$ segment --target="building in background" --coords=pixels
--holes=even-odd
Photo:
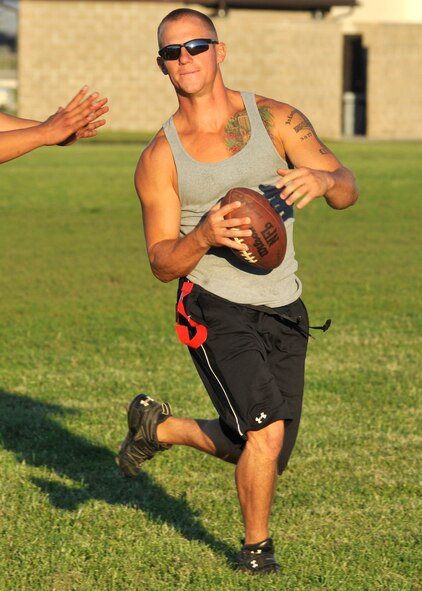
[[[225,81],[230,87],[257,92],[295,105],[307,114],[323,137],[334,138],[356,134],[378,139],[407,138],[422,139],[422,91],[420,80],[422,45],[422,9],[420,0],[363,0],[342,0],[206,0],[194,2],[129,0],[20,0],[19,32],[19,112],[21,116],[45,117],[85,82],[110,98],[109,129],[155,131],[177,107],[170,84],[155,65],[157,53],[156,28],[161,18],[174,8],[188,6],[201,10],[214,18],[221,39],[228,44],[228,55],[223,67]]]
[[[332,10],[331,17],[340,21],[342,29],[344,42],[343,69],[343,135],[361,134],[377,138],[413,138],[422,139],[422,86],[421,82],[422,50],[422,2],[418,0],[359,0],[359,5],[348,11],[337,7]]]

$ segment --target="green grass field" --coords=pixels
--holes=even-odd
[[[174,284],[160,284],[150,273],[145,252],[139,207],[131,181],[143,138],[128,141],[92,142],[65,148],[48,148],[1,166],[0,223],[0,475],[0,591],[173,591],[253,591],[257,590],[406,591],[421,589],[420,516],[420,422],[419,418],[421,309],[420,166],[422,151],[421,143],[346,143],[330,144],[358,177],[362,197],[354,208],[338,213],[319,201],[297,213],[296,244],[305,299],[314,325],[332,317],[332,329],[311,341],[307,370],[306,400],[300,436],[288,470],[280,480],[273,510],[272,532],[284,573],[282,579],[256,579],[232,571],[243,530],[233,480],[233,466],[186,448],[175,448],[151,461],[136,481],[122,481],[114,463],[114,454],[125,432],[125,404],[140,390],[170,401],[176,414],[206,418],[214,413],[185,351],[173,332]]]

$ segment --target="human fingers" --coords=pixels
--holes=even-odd
[[[319,195],[313,195],[309,193],[306,194],[301,196],[301,197],[297,204],[297,208],[300,209],[301,209],[307,205],[313,200],[317,197],[319,197]]]
[[[222,206],[220,202],[211,208],[209,213],[202,228],[205,239],[209,246],[227,246],[238,250],[242,250],[246,247],[244,245],[235,243],[234,238],[239,239],[251,235],[251,231],[249,227],[250,221],[249,217],[230,218],[224,217],[224,213],[235,211],[238,206],[237,204],[230,204],[228,207]]]
[[[96,136],[97,134],[96,130],[92,130],[84,129],[75,133],[75,140],[85,139]]]
[[[109,108],[106,104],[108,99],[104,99],[94,104],[90,106],[92,107],[87,106],[82,113],[79,114],[79,116],[83,116],[89,121],[93,121],[97,119],[103,115],[109,112]]]
[[[222,206],[220,201],[220,206],[219,210],[220,214],[224,217],[242,206],[242,203],[239,201],[235,201],[233,202]]]
[[[238,250],[240,251],[248,249],[248,246],[244,243],[243,238],[251,235],[250,230],[249,233],[242,233],[240,230],[239,233],[233,236],[226,236],[222,237],[218,245],[219,246],[225,246],[233,250]]]
[[[285,201],[287,205],[295,205],[300,209],[306,206],[311,201],[324,195],[326,186],[316,178],[308,177],[310,178],[302,177],[294,181],[290,182],[283,190],[280,194],[281,199]]]
[[[105,106],[108,101],[108,98],[102,98],[100,101],[92,102],[99,93],[95,93],[89,97],[80,105],[78,109],[75,109],[75,115],[79,113],[79,116],[88,116],[88,114],[95,114],[95,117],[101,116],[101,115],[109,110],[109,108]]]
[[[242,226],[249,226],[251,223],[251,218],[246,216],[247,217],[235,218],[232,217],[230,218],[225,217],[222,225],[226,228],[230,229],[231,228],[238,228]]]
[[[232,228],[235,230],[240,231],[241,227],[244,226],[249,226],[251,222],[251,218],[247,216],[238,217],[234,217],[234,212],[242,205],[239,200],[235,202],[211,210],[210,221],[218,227],[228,230]],[[244,227],[241,230],[246,230]],[[249,233],[244,235],[249,236]]]
[[[108,98],[106,97],[103,98],[94,103],[92,103],[92,108],[95,110],[97,110],[103,107],[108,102]]]
[[[96,120],[91,122],[86,128],[87,130],[91,131],[97,129],[97,128],[105,125],[106,124],[106,120],[104,119],[99,119],[101,120]]]
[[[82,100],[88,91],[88,87],[89,86],[85,85],[80,90],[69,102],[66,106],[64,110],[70,110],[77,106]]]
[[[99,92],[94,92],[82,101],[72,101],[64,110],[61,116],[65,117],[68,124],[75,127],[76,129],[94,119],[96,110],[101,110],[102,105],[105,105],[108,99],[102,99],[99,101],[95,102],[99,95]],[[97,117],[101,115],[98,113]]]
[[[247,217],[242,218],[223,219],[225,220],[214,228],[214,230],[217,243],[222,246],[224,245],[237,250],[246,250],[247,246],[243,242],[243,238],[252,236],[252,232],[249,226],[251,220]]]
[[[278,169],[277,172],[282,178],[275,183],[275,187],[281,189],[285,187],[289,183],[296,179],[301,177],[307,169],[302,167],[295,169]]]
[[[304,207],[310,200],[323,194],[322,190],[321,181],[319,177],[318,171],[304,167],[292,170],[280,169],[277,171],[283,178],[274,185],[280,189],[280,198],[285,201],[288,205],[293,205],[301,200],[300,208]],[[306,201],[302,201],[305,196],[309,197]]]
[[[79,104],[74,107],[73,112],[74,116],[78,116],[83,117],[88,116],[88,114],[92,114],[95,110],[95,102],[99,96],[99,92],[94,92],[86,98]]]
[[[280,189],[280,198],[284,200],[288,205],[292,205],[293,201],[289,200],[289,198],[294,191],[298,188],[300,184],[300,180],[303,174],[301,169],[290,170],[286,169],[278,169],[277,172],[282,178],[274,184],[276,188]],[[299,184],[297,183],[299,178]]]
[[[90,112],[82,118],[75,119],[73,123],[77,126],[77,129],[82,129],[82,128],[90,130],[94,129],[105,124],[107,120],[103,119],[99,120],[97,118],[105,114],[109,111],[109,107],[104,107],[96,111]]]
[[[246,224],[250,224],[250,218],[246,217],[238,218],[234,218],[233,216],[229,215],[237,209],[242,205],[240,201],[238,201],[222,206],[220,200],[211,208],[208,216],[208,220],[213,224],[221,225],[223,227],[239,225]]]
[[[103,99],[98,102],[93,110],[85,111],[74,116],[71,123],[76,140],[88,138],[95,136],[98,128],[106,124],[106,119],[97,119],[109,111],[108,106],[104,106],[109,99]]]
[[[93,116],[92,119],[96,119],[109,112],[109,107],[107,106],[102,106],[98,108],[94,108],[96,109],[92,111],[91,112]],[[104,105],[106,104],[104,103],[103,103]]]
[[[215,235],[234,236],[247,236],[251,235],[250,225],[251,221],[250,217],[232,218],[228,218],[217,215],[215,213],[208,216],[207,221],[212,228]]]
[[[78,105],[70,111],[64,112],[62,114],[67,126],[74,132],[92,125],[97,118],[108,112],[109,108],[104,106],[108,99],[103,99],[99,102],[100,108],[95,107],[85,101],[83,105]]]
[[[106,124],[106,119],[101,119],[103,120],[98,120],[94,121],[83,127],[77,130],[75,134],[77,139],[82,139],[92,137],[97,134],[96,130],[100,127]]]
[[[309,192],[310,188],[305,181],[303,177],[299,178],[286,184],[282,187],[280,194],[280,198],[285,201],[289,205],[293,205],[297,200],[299,198],[308,192]]]

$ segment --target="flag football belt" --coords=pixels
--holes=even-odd
[[[192,348],[198,348],[206,341],[208,334],[207,328],[193,320],[186,311],[184,303],[184,298],[191,293],[194,284],[188,280],[185,280],[182,285],[176,308],[176,323],[175,327],[178,337],[182,344],[187,345]],[[253,305],[244,305],[247,307],[279,318],[300,332],[306,337],[315,338],[309,332],[304,330],[300,325],[302,319],[300,316],[296,317],[289,316],[267,306]],[[331,319],[327,319],[323,326],[309,326],[309,329],[318,330],[325,332],[328,330],[331,324]],[[181,324],[181,318],[184,319],[185,324]],[[193,336],[190,335],[194,332]]]
[[[272,316],[278,317],[291,327],[294,328],[304,336],[307,338],[316,338],[308,331],[304,330],[300,325],[302,318],[301,316],[297,316],[293,317],[279,312],[276,310],[264,305],[256,305],[258,306],[251,305],[247,305],[249,308],[264,312]],[[309,326],[309,329],[318,330],[325,332],[330,328],[332,322],[331,319],[327,319],[323,325],[319,326]]]
[[[185,297],[190,294],[194,286],[195,285],[191,282],[187,280],[183,282],[176,308],[176,323],[175,327],[178,337],[182,344],[184,344],[192,348],[199,348],[206,340],[208,335],[207,328],[193,320],[190,315],[186,312],[184,301]],[[185,322],[185,324],[181,324],[181,320]]]

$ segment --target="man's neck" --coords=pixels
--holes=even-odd
[[[196,131],[204,131],[213,132],[218,131],[221,127],[226,125],[228,120],[239,107],[242,108],[242,100],[239,94],[223,86],[201,96],[178,96],[179,102],[179,108],[175,116],[177,124],[181,131],[189,132]]]

